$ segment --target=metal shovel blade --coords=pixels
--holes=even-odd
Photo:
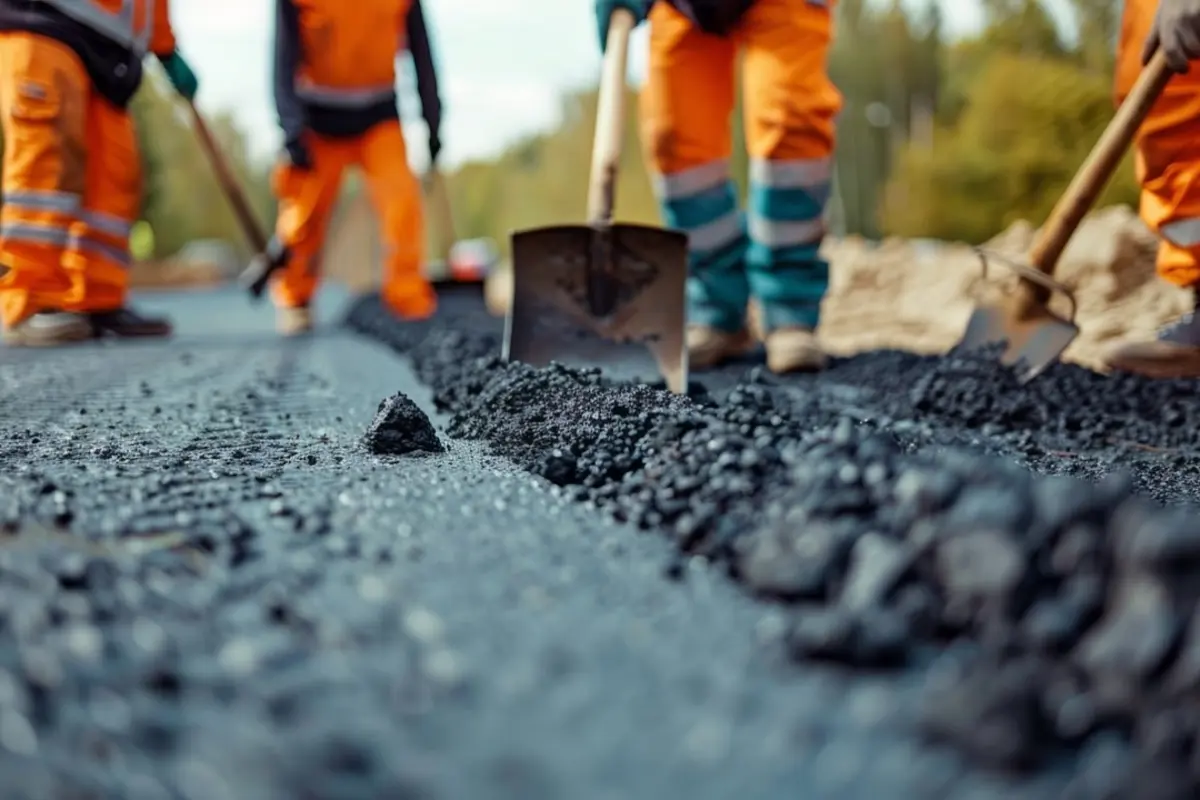
[[[685,291],[687,271],[687,236],[680,232],[633,224],[615,224],[602,228],[583,225],[550,227],[519,232],[512,235],[513,297],[507,314],[504,357],[542,367],[553,361],[572,366],[597,366],[614,378],[653,383],[660,375],[672,392],[685,393],[688,379],[685,339]]]
[[[1043,307],[1024,315],[1014,315],[1010,309],[996,305],[980,305],[975,310],[969,320],[959,347],[964,350],[976,350],[991,346],[1004,345],[1001,363],[1014,369],[1021,384],[1030,381],[1057,360],[1079,333],[1078,327]]]

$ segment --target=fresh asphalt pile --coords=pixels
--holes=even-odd
[[[786,603],[790,616],[778,642],[798,660],[832,661],[867,669],[932,662],[923,719],[926,732],[991,767],[1021,771],[1075,765],[1077,797],[1191,798],[1200,788],[1200,706],[1193,700],[1200,683],[1200,518],[1185,505],[1194,498],[1200,411],[1192,383],[1102,377],[1062,364],[1023,388],[991,360],[979,357],[930,358],[883,351],[840,361],[822,376],[777,379],[748,364],[710,376],[687,398],[608,380],[596,372],[500,363],[497,323],[461,307],[425,325],[397,325],[368,297],[350,310],[349,325],[406,353],[450,419],[447,434],[478,441],[560,487],[560,492],[674,540],[680,560],[667,574],[681,576],[690,558],[706,557],[757,596]]]
[[[0,783],[5,800],[85,799],[124,800],[346,800],[411,797],[534,800],[644,798],[814,797],[823,800],[1060,797],[1066,770],[1003,780],[974,768],[952,749],[925,746],[915,734],[921,671],[849,672],[834,664],[793,669],[777,635],[787,629],[788,607],[762,603],[698,559],[671,559],[680,548],[567,498],[579,486],[555,487],[473,442],[449,437],[429,391],[390,349],[324,322],[342,310],[333,287],[325,287],[315,336],[286,341],[273,334],[269,309],[253,308],[235,289],[145,298],[179,324],[173,341],[32,351],[0,348]],[[458,324],[486,333],[490,320],[447,293],[447,321],[411,329],[429,383],[460,368],[466,380],[491,380],[471,366],[471,355],[488,356],[486,342],[454,332]],[[508,449],[522,464],[535,463],[536,445]],[[553,463],[580,471],[570,453]],[[621,436],[639,435],[635,418]]]

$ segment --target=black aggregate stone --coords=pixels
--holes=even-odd
[[[349,313],[348,323],[408,354],[450,418],[451,435],[478,440],[560,487],[565,495],[670,538],[684,557],[702,556],[760,597],[790,608],[781,641],[796,660],[836,661],[866,669],[917,663],[936,652],[970,642],[956,669],[942,670],[927,693],[921,720],[927,733],[989,767],[1011,771],[1076,771],[1071,791],[1081,797],[1171,796],[1200,788],[1200,709],[1192,698],[1200,661],[1190,624],[1200,597],[1200,517],[1192,510],[1200,448],[1200,405],[1193,382],[1100,376],[1071,365],[1057,365],[1031,384],[1021,385],[988,354],[928,357],[885,351],[837,360],[824,375],[777,378],[739,366],[697,377],[706,388],[683,398],[613,380],[595,371],[501,363],[494,328],[454,325],[453,339],[435,325],[417,340],[383,320],[376,301],[367,298]],[[1090,756],[1098,741],[1123,754],[1099,771]],[[1147,770],[1158,770],[1156,781],[1139,782]]]
[[[13,797],[674,797],[1131,797],[1196,796],[1200,633],[1194,513],[1197,414],[1192,383],[1103,378],[1065,366],[1022,388],[987,360],[874,353],[839,361],[824,375],[777,378],[747,364],[704,376],[686,399],[589,372],[500,365],[496,321],[450,292],[433,322],[398,326],[369,298],[351,311],[351,324],[409,355],[411,372],[372,342],[329,331],[305,341],[280,341],[230,293],[172,300],[183,331],[202,331],[218,316],[236,329],[166,343],[0,355],[0,537],[0,770]],[[379,401],[402,391],[441,432],[441,458],[374,458],[361,443]],[[997,772],[991,778],[966,768],[962,756]]]
[[[919,684],[914,673],[854,675],[833,667],[782,668],[794,619],[785,606],[765,605],[704,564],[707,551],[728,567],[759,519],[725,493],[754,482],[743,470],[790,471],[797,464],[787,448],[749,447],[711,476],[672,469],[659,451],[687,435],[703,446],[707,428],[741,441],[769,435],[707,416],[723,399],[719,391],[678,417],[678,429],[649,428],[644,469],[656,468],[672,486],[633,483],[649,492],[639,507],[662,514],[663,503],[688,501],[671,537],[645,536],[569,499],[580,486],[539,481],[479,443],[454,439],[411,370],[380,345],[336,330],[283,342],[270,330],[270,314],[245,311],[244,298],[232,291],[154,299],[180,323],[176,341],[0,354],[0,438],[0,767],[6,797],[225,798],[472,797],[794,797],[799,790],[817,798],[1058,796],[1063,777],[1001,782],[982,778],[951,752],[923,747],[914,730]],[[446,295],[446,322],[392,328],[442,361],[425,361],[424,374],[464,376],[442,399],[460,403],[488,382],[471,359],[488,356],[489,321]],[[428,415],[447,451],[436,459],[374,457],[361,444],[381,400],[399,390]],[[918,581],[907,575],[889,601],[909,625],[932,617]],[[767,491],[760,512],[783,521],[792,505]],[[844,565],[827,568],[826,597],[840,597]],[[886,627],[861,640],[886,655],[889,639]],[[864,459],[888,452],[886,440],[863,445]],[[803,509],[814,523],[844,524]],[[713,457],[687,450],[701,467]],[[859,483],[876,487],[877,469]],[[628,459],[614,440],[603,447]],[[662,577],[674,562],[677,581]]]

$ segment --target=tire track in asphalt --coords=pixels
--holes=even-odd
[[[685,564],[677,582],[663,577],[671,547],[555,495],[545,484],[469,443],[450,442],[447,456],[415,459],[370,457],[358,445],[379,400],[398,389],[428,408],[428,395],[407,367],[383,348],[344,334],[321,334],[306,342],[250,341],[231,350],[227,342],[190,340],[160,346],[165,354],[195,353],[147,379],[153,359],[117,349],[111,354],[114,382],[70,450],[40,450],[65,496],[70,536],[110,539],[139,528],[180,538],[80,560],[80,548],[54,536],[0,549],[0,773],[13,776],[12,796],[47,797],[88,789],[119,797],[318,798],[425,796],[489,798],[726,797],[1009,797],[1015,787],[971,773],[952,755],[922,748],[911,731],[920,673],[866,677],[823,668],[794,671],[768,646],[780,617],[698,563]],[[90,450],[129,433],[146,456],[118,469]],[[1054,775],[1017,788],[1026,797],[1057,797]],[[143,421],[157,404],[170,424]],[[181,319],[195,312],[190,298],[178,300]],[[137,386],[152,379],[149,397]]]

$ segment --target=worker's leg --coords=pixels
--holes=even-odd
[[[275,275],[271,289],[274,302],[281,310],[281,325],[290,332],[304,328],[301,324],[292,324],[289,309],[307,309],[319,283],[319,258],[330,215],[336,200],[342,175],[347,165],[353,160],[359,140],[336,139],[311,135],[308,142],[312,163],[311,169],[302,170],[285,163],[278,166],[273,177],[274,188],[279,204],[276,235],[289,252],[287,265]]]
[[[434,314],[437,305],[435,292],[421,271],[425,254],[425,235],[421,189],[408,164],[406,146],[399,122],[386,122],[374,126],[362,139],[360,156],[369,191],[379,219],[384,255],[384,271],[381,296],[386,306],[403,319],[422,319]]]
[[[730,170],[732,146],[731,115],[735,101],[734,71],[736,47],[732,39],[705,34],[669,4],[657,3],[651,12],[649,71],[641,97],[640,117],[643,139],[665,223],[689,235],[689,275],[687,289],[690,361],[698,369],[718,362],[746,347],[745,316],[749,293],[743,262],[746,246],[745,228]]]
[[[168,320],[145,316],[127,307],[126,303],[132,259],[129,248],[129,236],[140,211],[142,192],[142,172],[133,120],[127,110],[115,106],[93,90],[87,101],[87,167],[82,209],[72,225],[63,264],[77,291],[65,309],[87,316],[97,336],[140,337],[166,336],[172,331]]]
[[[1140,211],[1143,220],[1162,237],[1157,260],[1158,276],[1175,286],[1200,288],[1200,152],[1196,145],[1200,132],[1200,70],[1173,77],[1140,129],[1136,141],[1137,175],[1142,188]],[[1156,341],[1122,344],[1110,351],[1106,360],[1115,368],[1156,376],[1200,376],[1200,317],[1191,314],[1163,331]],[[1140,56],[1142,44],[1152,25],[1157,4],[1154,0],[1127,0],[1119,45],[1116,87],[1119,102],[1132,87],[1141,69]]]
[[[81,62],[67,46],[29,33],[0,32],[0,104],[4,135],[3,188],[4,199],[0,217],[0,316],[7,341],[15,344],[46,345],[89,338],[91,331],[85,321],[60,311],[72,295],[72,285],[61,264],[71,225],[80,210],[85,180],[85,120],[89,78]]]
[[[842,101],[827,72],[827,56],[831,40],[832,14],[829,4],[778,0],[758,0],[747,12],[737,31],[744,48],[743,72],[747,148],[750,156],[749,245],[746,261],[751,290],[760,304],[770,367],[779,371],[820,367],[825,360],[811,332],[819,323],[821,302],[827,290],[829,266],[818,253],[825,231],[824,214],[831,187],[835,119]]]

